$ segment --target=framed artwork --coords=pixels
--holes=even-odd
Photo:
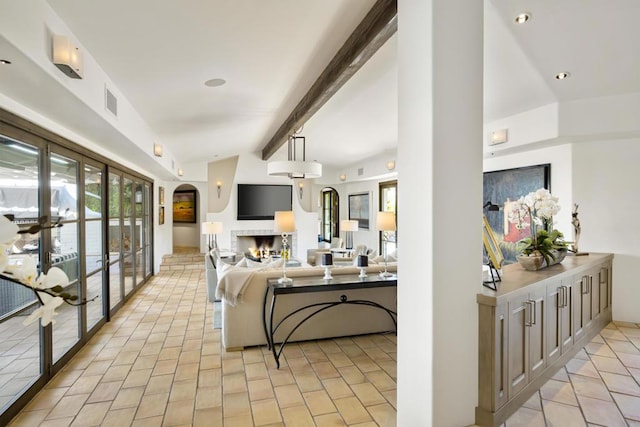
[[[185,191],[175,191],[173,195],[173,223],[196,223],[196,190],[187,190]]]
[[[533,191],[543,188],[550,190],[550,163],[532,166],[488,172],[483,173],[483,204],[490,202],[499,206],[500,210],[496,211],[485,211],[486,218],[496,237],[505,259],[505,263],[511,263],[516,262],[517,248],[517,242],[524,238],[529,236],[529,228],[526,224],[520,225],[512,217],[510,221],[509,214],[511,203]]]
[[[165,221],[165,210],[164,206],[160,206],[159,209],[159,225],[163,225]]]
[[[159,203],[160,205],[164,205],[165,201],[165,192],[164,187],[160,186],[159,187]]]
[[[370,226],[370,196],[368,192],[364,193],[354,194],[348,195],[348,220],[358,220],[359,225],[359,229],[369,230]]]

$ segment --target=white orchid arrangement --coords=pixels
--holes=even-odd
[[[541,255],[546,259],[548,264],[555,259],[554,251],[557,250],[567,249],[567,242],[564,241],[564,236],[560,231],[553,229],[553,216],[559,212],[560,208],[557,197],[553,197],[547,189],[539,189],[522,197],[511,205],[511,210],[508,212],[509,220],[517,223],[519,228],[524,228],[525,220],[528,216],[531,232],[531,236],[521,240],[518,246],[520,251],[525,255],[532,256]]]
[[[33,290],[41,306],[24,319],[23,324],[28,325],[41,318],[43,327],[51,323],[55,323],[53,317],[57,315],[55,309],[64,303],[72,305],[79,305],[88,302],[74,303],[78,298],[74,295],[64,292],[64,287],[68,285],[69,280],[65,272],[56,267],[50,268],[47,273],[38,273],[38,268],[34,259],[28,256],[21,258],[19,264],[10,263],[8,254],[21,232],[18,226],[4,216],[0,214],[0,278],[15,283]],[[24,232],[32,233],[37,232],[46,227],[41,224],[32,226]]]

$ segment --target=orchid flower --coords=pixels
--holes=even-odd
[[[42,318],[41,324],[44,326],[55,323],[53,317],[59,314],[54,310],[64,302],[63,298],[56,296],[55,297],[43,292],[37,292],[43,305],[35,310],[23,321],[23,325],[28,325],[40,318]]]

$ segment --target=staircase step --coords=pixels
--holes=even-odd
[[[194,253],[188,254],[172,254],[164,255],[162,263],[160,267],[160,271],[172,271],[193,270],[204,269],[204,254]]]

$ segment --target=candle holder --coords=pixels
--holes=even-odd
[[[332,280],[331,269],[333,265],[333,257],[331,253],[323,253],[321,259],[321,264],[324,268],[325,273],[324,274],[323,280]]]
[[[357,265],[360,269],[360,273],[358,277],[360,278],[364,278],[368,277],[366,273],[366,268],[368,265],[368,257],[365,255],[360,254],[362,255],[358,255],[357,260]]]

